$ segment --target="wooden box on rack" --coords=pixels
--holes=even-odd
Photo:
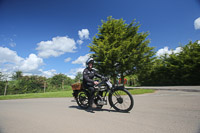
[[[80,83],[76,83],[71,85],[72,86],[72,90],[81,90],[82,86],[82,84]]]

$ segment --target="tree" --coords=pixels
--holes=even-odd
[[[3,73],[1,71],[0,73],[0,81],[3,81],[4,77]]]
[[[83,76],[81,72],[78,72],[74,80],[76,82],[81,81],[83,77]]]
[[[60,73],[61,74],[58,74],[54,75],[51,79],[51,83],[50,81],[51,85],[58,87],[57,88],[62,86],[63,80],[67,77],[65,75]]]
[[[4,76],[2,72],[0,72],[0,94],[1,96],[4,92],[5,84],[4,80]]]
[[[138,33],[138,32],[140,25],[133,20],[130,24],[126,24],[124,20],[122,19],[115,19],[111,17],[107,17],[107,21],[102,21],[102,25],[99,28],[98,34],[95,35],[93,39],[93,44],[90,44],[90,50],[93,52],[92,57],[94,58],[95,62],[95,66],[99,71],[105,75],[110,75],[116,82],[116,78],[120,76],[123,84],[123,81],[124,77],[130,75],[134,73],[137,73],[148,66],[152,59],[151,58],[154,54],[155,53],[151,50],[155,49],[152,47],[148,47],[148,45],[150,41],[146,39],[149,34],[147,33],[149,32]]]
[[[55,89],[61,88],[64,89],[64,85],[71,85],[73,81],[72,79],[63,74],[58,74],[54,75],[52,78],[48,79],[50,80],[50,85]]]
[[[181,52],[179,53],[173,53],[169,55],[165,55],[160,58],[156,59],[152,68],[149,75],[146,75],[143,79],[142,85],[200,85],[200,76],[199,78],[200,72],[200,45],[197,41],[193,43],[191,41],[186,45],[181,47]]]
[[[200,83],[200,76],[199,78],[200,72],[200,45],[197,40],[193,44],[191,40],[189,43],[182,48],[182,50],[178,56],[178,60],[180,65],[182,68],[181,80],[185,83],[192,85],[199,85]]]
[[[16,71],[15,74],[12,75],[12,79],[15,80],[21,79],[23,76],[23,72],[21,71]]]

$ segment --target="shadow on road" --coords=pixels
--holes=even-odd
[[[93,108],[89,107],[88,109],[83,109],[78,106],[69,106],[69,108],[78,109],[79,110],[83,110],[90,113],[94,113],[98,111],[102,111],[100,112],[105,111],[109,112],[122,113],[130,113],[128,112],[122,112],[114,110],[108,109],[97,108]]]

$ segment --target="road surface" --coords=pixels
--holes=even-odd
[[[122,113],[116,112],[108,105],[104,106],[102,110],[95,110],[93,111],[80,109],[74,101],[73,98],[41,98],[37,99],[15,100],[0,100],[0,133],[70,133],[106,133],[104,132],[113,133],[200,133],[200,92],[171,91],[162,90],[164,91],[156,91],[155,93],[149,94],[138,95],[134,96],[135,104],[133,110],[130,111],[130,113]]]

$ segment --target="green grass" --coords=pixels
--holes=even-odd
[[[148,89],[129,89],[128,91],[133,95],[143,94],[148,93],[154,93],[155,91],[156,90]]]
[[[59,91],[57,92],[52,92],[40,93],[36,93],[22,94],[12,95],[0,96],[0,100],[16,99],[23,99],[38,98],[50,98],[65,97],[72,97],[72,91]]]
[[[0,96],[0,100],[18,99],[24,99],[39,98],[51,98],[66,97],[72,97],[72,92],[74,91],[70,90],[72,91],[62,91],[54,92],[38,93],[34,93],[24,94],[12,95]],[[140,94],[151,93],[152,93],[156,90],[146,89],[132,89],[134,90],[129,90],[130,93],[134,95]]]

